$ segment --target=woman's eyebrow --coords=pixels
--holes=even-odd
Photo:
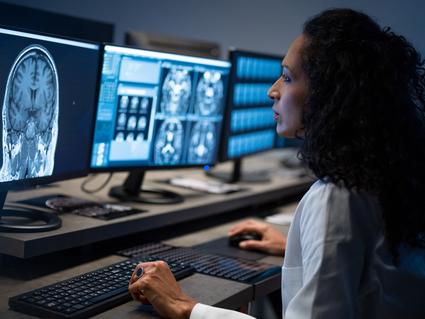
[[[283,64],[282,67],[287,69],[292,73],[294,73],[292,69],[286,64]]]

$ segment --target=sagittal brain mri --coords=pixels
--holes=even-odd
[[[213,159],[215,143],[214,126],[211,122],[205,121],[196,123],[192,130],[189,148],[188,161],[191,163],[210,163]]]
[[[30,45],[20,52],[11,68],[7,81],[2,111],[3,137],[3,161],[0,173],[0,181],[5,181],[37,177],[48,176],[52,174],[54,166],[54,158],[58,134],[59,92],[57,69],[52,56],[47,49],[39,45]]]
[[[154,155],[154,159],[155,163],[162,165],[170,165],[179,164],[182,154],[183,135],[184,135],[182,123],[178,119],[174,118],[169,118],[162,123],[159,129],[155,143]]]
[[[198,82],[196,90],[196,97],[195,112],[204,116],[213,115],[217,114],[220,110],[224,87],[221,74],[218,72],[205,71]]]
[[[169,115],[182,114],[186,113],[189,106],[192,84],[192,83],[189,71],[183,69],[173,68],[169,70],[169,71],[164,80],[162,88],[161,111]]]

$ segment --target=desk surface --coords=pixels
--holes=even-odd
[[[224,212],[277,201],[306,191],[311,184],[311,178],[306,177],[302,178],[290,171],[282,169],[278,162],[278,156],[276,151],[266,153],[244,160],[244,165],[249,168],[261,167],[272,172],[270,182],[253,184],[241,184],[246,190],[235,193],[223,195],[213,195],[187,189],[179,188],[159,182],[174,176],[181,176],[208,179],[200,169],[191,169],[160,171],[152,171],[147,174],[146,184],[178,192],[187,199],[182,203],[170,205],[160,205],[129,203],[134,207],[147,210],[147,212],[132,215],[107,221],[70,214],[60,214],[64,226],[54,231],[35,233],[0,233],[0,253],[23,258],[38,256],[71,248],[83,246],[101,241],[160,228],[166,226],[216,215]],[[114,199],[107,196],[107,192],[111,186],[120,185],[125,180],[126,174],[115,174],[110,184],[102,191],[92,195],[84,193],[79,189],[83,179],[77,179],[63,182],[48,187],[35,190],[8,193],[7,201],[17,201],[52,194],[64,194],[101,202],[114,202]],[[220,166],[219,170],[230,170],[229,163]]]
[[[198,301],[207,304],[231,309],[235,309],[248,303],[254,299],[254,291],[251,285],[236,282],[204,275],[200,274],[195,274],[180,281],[179,282],[183,290]],[[59,281],[123,260],[123,256],[111,255],[103,258],[33,279],[29,280],[14,278],[7,276],[3,273],[0,273],[0,318],[11,318],[22,319],[34,317],[12,311],[8,307],[8,298],[15,295]],[[165,243],[178,246],[191,246],[190,243],[194,241],[200,243],[226,236],[228,229],[239,220],[204,230],[181,236],[165,241]],[[109,310],[98,315],[92,318],[158,318],[150,306],[142,306],[138,302],[132,301]],[[282,265],[282,257],[269,256],[259,260],[271,264]],[[286,233],[288,228],[284,226],[276,226]]]

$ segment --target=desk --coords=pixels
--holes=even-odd
[[[107,240],[153,230],[170,225],[192,222],[235,210],[279,201],[306,191],[313,181],[309,178],[302,178],[284,173],[274,173],[271,182],[262,184],[246,184],[247,191],[226,195],[208,195],[189,190],[176,188],[161,184],[163,188],[177,191],[188,199],[180,204],[159,206],[149,205],[133,205],[148,210],[148,212],[108,221],[104,221],[67,214],[62,215],[63,227],[52,232],[28,234],[0,233],[0,252],[22,258],[36,257],[43,260],[43,255],[56,252],[62,259],[71,258],[78,260],[79,255],[68,255],[63,252],[67,248],[82,247],[81,254],[90,254],[90,251],[84,251],[84,247],[102,240]],[[45,264],[32,265],[30,259],[25,267],[16,267],[3,256],[0,260],[0,318],[34,318],[8,309],[8,298],[21,293],[84,273],[119,261],[123,258],[116,255],[107,255],[94,260],[81,262],[55,271],[54,259],[46,259]],[[200,302],[230,309],[235,309],[252,301],[255,297],[254,286],[199,274],[195,274],[179,282],[183,290]],[[83,194],[79,189],[81,179],[60,183],[52,187],[30,191],[11,193],[7,200],[19,200],[51,193],[62,193],[99,201],[113,201],[106,196],[107,190],[94,195]],[[230,223],[168,239],[166,243],[178,246],[188,246],[226,236]],[[100,314],[93,318],[157,318],[155,313],[135,302],[130,302]],[[201,178],[206,178],[199,170],[180,170],[169,172],[149,172],[147,184],[158,184],[157,180],[179,175]],[[252,160],[252,167],[260,166],[276,170],[270,155],[265,154]],[[45,275],[25,279],[25,273],[36,271],[35,267],[45,267]],[[265,257],[261,261],[279,265],[283,264],[281,258],[273,257]],[[125,174],[118,174],[110,185],[119,185],[125,178]]]
[[[230,309],[236,309],[241,306],[246,305],[254,299],[254,291],[251,285],[245,284],[223,279],[208,276],[200,274],[195,274],[178,282],[184,291],[198,301],[207,304]],[[115,255],[111,255],[100,259],[86,263],[64,270],[51,274],[30,280],[26,280],[7,277],[1,274],[0,279],[0,318],[22,319],[34,317],[8,310],[8,297],[15,295],[46,285],[51,284],[122,260],[125,258]],[[170,239],[164,242],[171,245],[189,247],[191,242],[206,242],[226,235],[229,228],[240,220],[209,228],[203,231],[200,231]],[[140,319],[149,318],[159,318],[149,307],[141,305],[137,302],[132,301],[102,313],[92,318],[136,318]],[[268,256],[258,261],[277,265],[281,265],[283,261],[281,257]],[[279,226],[283,232],[287,232],[287,227]],[[280,286],[280,279],[277,280]]]
[[[307,177],[301,178],[295,175],[287,174],[281,168],[274,157],[276,153],[270,152],[246,159],[246,167],[259,167],[273,172],[270,182],[254,184],[241,184],[247,190],[235,193],[223,195],[213,195],[175,187],[157,181],[181,175],[203,179],[207,178],[200,169],[192,169],[160,171],[152,171],[148,173],[146,184],[178,192],[187,199],[182,203],[170,205],[155,205],[131,203],[134,207],[148,210],[146,212],[106,221],[69,214],[61,214],[63,226],[56,230],[48,232],[26,234],[12,233],[0,233],[0,254],[5,254],[22,258],[28,258],[94,243],[100,241],[116,238],[202,218],[211,217],[225,212],[279,201],[295,195],[304,193],[312,183],[312,179]],[[79,189],[83,179],[77,179],[56,184],[51,187],[28,191],[9,193],[7,199],[9,201],[16,201],[56,193],[65,194],[101,202],[114,202],[115,200],[107,196],[110,186],[121,185],[125,179],[126,173],[115,174],[111,184],[99,193],[91,195],[84,193]],[[221,170],[229,169],[228,165],[222,165]]]

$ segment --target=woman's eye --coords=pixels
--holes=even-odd
[[[286,74],[282,74],[282,78],[284,82],[288,83],[291,82],[291,78],[287,75]]]

